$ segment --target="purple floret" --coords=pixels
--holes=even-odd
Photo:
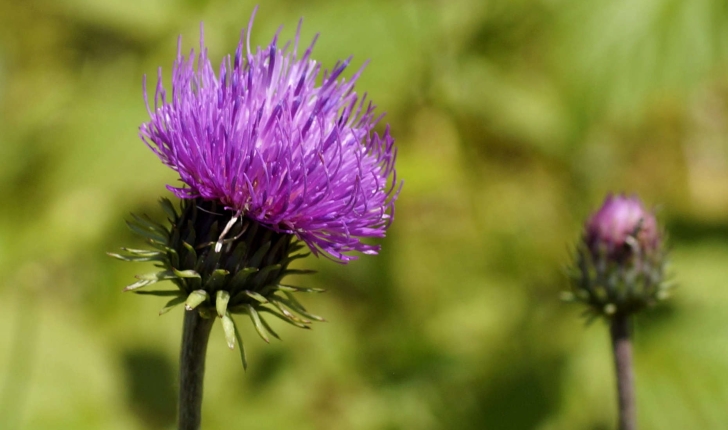
[[[149,106],[145,83],[145,97],[151,120],[140,127],[140,136],[162,162],[178,172],[185,187],[167,187],[178,197],[184,199],[200,198],[219,202],[237,214],[257,221],[275,231],[293,234],[306,243],[315,254],[323,253],[344,262],[357,258],[346,254],[353,251],[376,255],[380,246],[361,242],[364,237],[383,237],[394,216],[394,204],[400,188],[395,169],[396,148],[388,126],[381,135],[373,130],[381,116],[374,116],[374,105],[356,94],[353,88],[361,70],[348,81],[340,76],[351,60],[336,63],[332,70],[321,75],[321,65],[310,58],[316,38],[299,58],[297,51],[300,32],[299,24],[292,50],[289,43],[278,49],[278,33],[267,48],[250,49],[251,18],[244,52],[242,35],[233,60],[229,55],[222,61],[217,76],[208,58],[201,31],[199,52],[195,66],[193,50],[187,58],[181,54],[181,37],[172,76],[172,98],[168,101],[159,70],[153,111]]]

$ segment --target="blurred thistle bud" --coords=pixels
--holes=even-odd
[[[665,280],[666,254],[665,237],[658,225],[654,212],[646,209],[638,196],[610,195],[605,200],[601,208],[586,221],[583,237],[576,251],[574,266],[571,271],[572,291],[564,294],[565,300],[585,302],[590,308],[587,313],[594,316],[603,315],[609,317],[617,314],[628,315],[667,297],[668,284]]]

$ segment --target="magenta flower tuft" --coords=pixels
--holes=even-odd
[[[157,271],[136,276],[137,281],[127,286],[124,291],[169,298],[160,315],[183,304],[186,311],[180,369],[197,369],[204,360],[205,347],[214,319],[220,319],[228,348],[239,347],[244,368],[248,364],[242,340],[233,316],[246,314],[265,343],[278,336],[268,319],[273,317],[304,330],[323,318],[308,311],[298,300],[298,293],[318,293],[324,290],[291,285],[288,276],[314,273],[291,264],[314,253],[345,263],[357,257],[351,253],[377,254],[380,247],[364,240],[383,236],[393,219],[395,202],[401,187],[395,172],[396,148],[387,126],[381,134],[373,130],[382,116],[375,116],[373,104],[353,90],[361,70],[348,80],[342,77],[351,59],[336,63],[330,72],[310,58],[315,40],[299,55],[300,21],[294,41],[278,48],[278,32],[268,47],[250,50],[250,35],[254,14],[233,55],[225,57],[216,73],[208,59],[201,29],[199,54],[182,55],[180,39],[172,73],[171,97],[167,97],[159,71],[152,109],[144,82],[144,93],[150,120],[140,126],[140,137],[164,164],[177,171],[183,186],[168,188],[182,201],[177,205],[166,199],[159,200],[168,222],[160,223],[145,215],[133,215],[127,225],[146,240],[152,249],[125,248],[109,256],[128,262],[154,262]],[[182,377],[181,392],[191,395],[180,401],[180,412],[190,408],[199,411],[199,401],[185,409],[185,399],[198,399],[200,383]],[[175,289],[148,289],[164,280],[174,283]],[[199,379],[201,372],[189,373]]]
[[[380,246],[361,242],[366,237],[383,237],[393,218],[394,206],[401,184],[397,181],[395,167],[396,149],[388,126],[381,135],[373,130],[382,116],[375,116],[373,104],[353,90],[361,69],[348,81],[341,76],[351,60],[337,62],[330,72],[321,72],[321,65],[310,58],[315,40],[299,55],[300,23],[293,43],[278,47],[278,33],[267,47],[250,50],[251,17],[245,49],[242,35],[234,57],[224,58],[216,74],[208,58],[201,31],[200,48],[195,65],[193,50],[187,58],[181,52],[181,38],[173,68],[171,100],[162,85],[160,68],[152,109],[147,105],[151,119],[139,128],[142,139],[166,165],[178,172],[184,187],[167,187],[180,199],[200,199],[216,202],[239,216],[255,221],[275,232],[294,235],[307,244],[315,254],[323,253],[344,262],[357,258],[348,254],[353,251],[376,255]]]
[[[634,240],[643,251],[649,252],[658,248],[661,242],[661,237],[654,213],[645,209],[640,199],[636,196],[614,195],[609,195],[599,210],[591,216],[586,226],[585,240],[592,254],[596,256],[603,252],[607,254],[608,258],[623,259],[629,256],[636,244],[628,242]]]

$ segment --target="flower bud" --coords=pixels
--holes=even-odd
[[[577,248],[574,267],[572,271],[573,293],[567,297],[584,302],[590,306],[591,314],[600,315],[631,314],[666,297],[668,285],[665,281],[666,251],[663,235],[658,225],[654,212],[646,209],[638,196],[609,195],[599,210],[592,215],[586,223],[582,240]]]

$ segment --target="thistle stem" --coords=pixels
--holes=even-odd
[[[636,410],[634,388],[634,377],[632,361],[632,350],[630,336],[630,320],[628,315],[624,314],[617,314],[612,317],[610,325],[610,329],[615,365],[617,385],[619,414],[619,430],[636,430]]]
[[[201,412],[206,352],[210,333],[215,319],[201,317],[198,311],[185,311],[180,359],[180,384],[178,412],[179,430],[199,430],[201,422]]]

